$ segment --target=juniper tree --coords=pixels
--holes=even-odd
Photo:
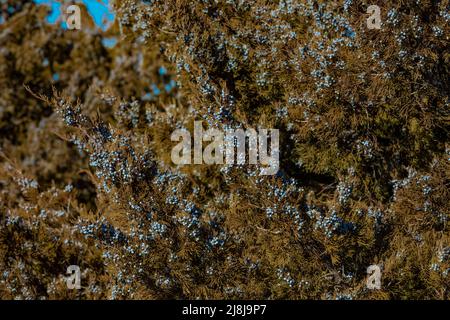
[[[380,5],[381,29],[367,28],[369,1],[171,1],[114,0],[111,5],[117,20],[106,32],[84,23],[81,31],[69,30],[45,23],[46,9],[26,1],[0,25],[2,91],[0,95],[1,168],[0,173],[1,220],[0,237],[1,296],[7,298],[109,298],[116,299],[205,298],[209,299],[232,298],[268,299],[413,298],[449,299],[449,175],[450,169],[448,73],[449,1],[384,2]],[[206,129],[276,128],[280,130],[280,165],[276,176],[261,176],[257,164],[177,166],[171,159],[171,134],[179,128],[193,132],[194,121],[203,121]],[[81,291],[68,291],[61,277],[72,263],[84,270]],[[367,289],[367,267],[376,264],[382,268],[381,290]],[[110,48],[103,40],[116,36],[117,44]],[[91,19],[84,8],[83,19]]]

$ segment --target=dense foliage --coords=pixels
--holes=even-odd
[[[355,1],[288,0],[270,1],[114,0],[111,6],[117,17],[113,26],[105,31],[98,29],[81,3],[83,30],[67,30],[46,22],[48,8],[29,1],[0,1],[0,279],[0,297],[4,299],[150,299],[173,298],[234,299],[449,299],[450,282],[450,210],[449,1]],[[174,165],[171,160],[171,134],[177,127],[192,130],[194,120],[203,120],[206,128],[278,128],[280,132],[280,170],[275,176],[261,176],[256,165]],[[64,277],[68,265],[79,265],[82,272],[82,290],[68,290]],[[366,288],[367,267],[375,263],[382,268],[382,286],[379,291]],[[381,6],[382,29],[367,29],[367,6]],[[113,47],[104,43],[110,36],[119,39]]]

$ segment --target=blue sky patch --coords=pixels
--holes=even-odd
[[[88,12],[93,19],[95,25],[105,31],[114,21],[115,15],[110,8],[108,0],[77,0],[76,3],[83,3],[86,7]],[[35,4],[46,5],[51,8],[51,12],[47,18],[47,22],[53,24],[57,22],[60,17],[62,13],[62,8],[61,4],[55,0],[34,0]],[[62,22],[62,26],[65,30],[65,22]]]

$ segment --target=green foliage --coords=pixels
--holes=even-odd
[[[411,3],[385,1],[382,7],[382,30],[369,30],[366,25],[367,1],[161,1],[115,0],[116,24],[106,32],[95,30],[68,31],[45,23],[46,10],[27,1],[0,26],[0,271],[0,298],[79,299],[152,299],[175,298],[235,299],[448,299],[450,260],[449,207],[450,190],[448,1],[423,1]],[[174,165],[170,158],[170,135],[177,127],[192,130],[194,120],[204,120],[209,128],[280,128],[280,170],[276,176],[258,176],[258,166]],[[68,290],[62,277],[70,264],[79,265],[82,271],[82,291]],[[382,267],[382,289],[366,289],[367,267],[374,263]],[[120,37],[116,46],[107,49],[101,41],[106,36]]]

